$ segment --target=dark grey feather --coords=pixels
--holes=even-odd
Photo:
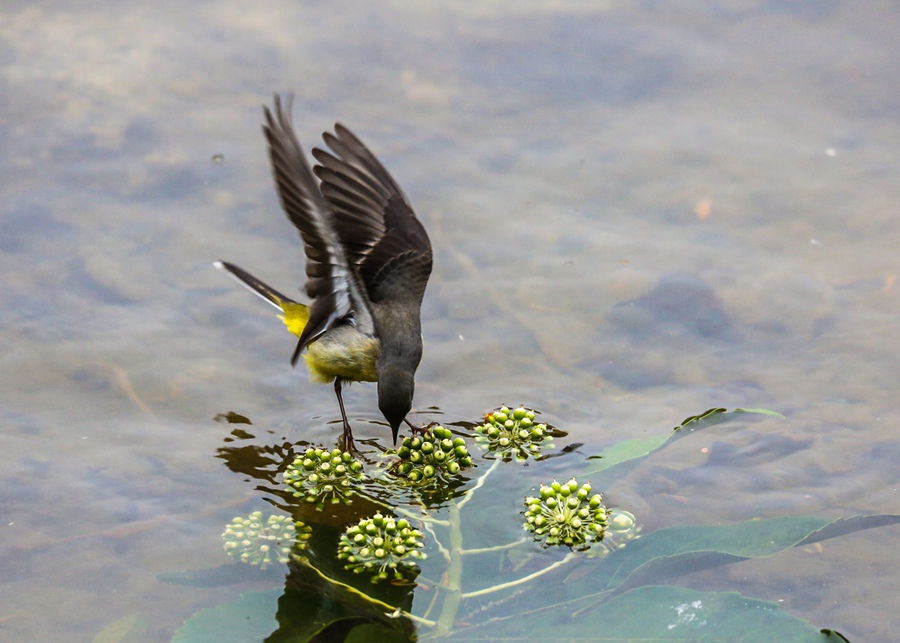
[[[306,293],[312,300],[309,321],[302,334],[291,363],[295,365],[300,353],[306,345],[331,327],[352,315],[365,332],[375,332],[363,287],[357,285],[357,279],[335,232],[332,228],[331,214],[294,132],[290,114],[290,101],[284,109],[280,97],[276,94],[274,103],[275,113],[264,107],[265,122],[263,129],[268,145],[273,174],[283,208],[289,219],[297,228],[304,243],[307,260],[306,269],[307,276]]]
[[[350,130],[338,123],[333,134],[326,133],[322,137],[332,152],[314,148],[312,153],[319,164],[313,170],[321,182],[321,191],[332,212],[333,227],[352,264],[356,267],[370,299],[382,301],[395,295],[420,303],[432,266],[432,249],[426,231],[417,218],[405,194],[380,162]],[[389,283],[402,283],[402,295]]]

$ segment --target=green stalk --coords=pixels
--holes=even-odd
[[[520,538],[519,540],[503,545],[499,545],[490,547],[471,549],[463,550],[459,553],[463,555],[471,555],[487,553],[498,551],[501,551],[514,548],[528,541],[528,538]]]
[[[509,582],[497,585],[480,590],[461,594],[459,598],[469,598],[481,596],[529,582],[567,563],[577,557],[577,552],[569,552],[564,559],[558,561],[539,571],[514,581]]]
[[[325,574],[311,563],[304,557],[295,556],[293,559],[297,563],[301,564],[315,572],[318,576],[327,582],[386,610],[392,615],[403,616],[422,625],[431,626],[437,625],[435,622],[412,614],[399,608],[390,605],[363,592],[352,586],[332,578]]]
[[[459,508],[461,509],[472,497],[475,491],[479,489],[484,483],[487,477],[500,465],[501,461],[498,457],[493,463],[489,469],[485,471],[485,473],[481,475],[472,488],[466,492],[465,497],[459,501]]]
[[[457,614],[462,596],[461,586],[463,571],[463,538],[460,511],[484,483],[486,479],[499,465],[501,460],[497,459],[485,473],[481,475],[474,485],[459,502],[451,502],[448,508],[449,516],[446,523],[434,521],[439,524],[444,524],[448,527],[450,540],[449,552],[441,548],[448,561],[446,573],[446,581],[442,587],[446,595],[437,622],[434,635],[438,637],[450,634]]]
[[[446,593],[435,631],[435,636],[447,636],[452,630],[462,595],[461,584],[463,569],[463,559],[461,553],[463,542],[459,506],[454,502],[449,505],[450,557],[446,573],[446,582],[443,587]]]

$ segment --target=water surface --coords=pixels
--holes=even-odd
[[[2,173],[0,326],[3,530],[0,629],[8,640],[85,641],[118,619],[138,614],[147,640],[167,640],[190,614],[265,585],[253,580],[199,589],[164,581],[165,574],[227,565],[219,534],[229,518],[266,506],[253,478],[229,470],[220,450],[234,445],[233,426],[212,419],[231,410],[252,419],[239,444],[264,449],[295,442],[332,443],[339,430],[332,390],[312,385],[287,363],[294,344],[267,307],[210,267],[217,258],[235,261],[287,293],[302,285],[300,242],[278,208],[260,131],[261,107],[275,91],[294,91],[296,128],[307,146],[339,119],[369,142],[404,187],[432,236],[436,265],[422,312],[427,351],[416,381],[419,419],[474,420],[501,402],[537,407],[589,455],[622,438],[656,434],[711,406],[770,407],[788,417],[713,429],[660,454],[605,492],[640,516],[645,528],[810,513],[836,517],[898,511],[898,254],[898,11],[892,3],[855,4],[742,0],[724,3],[476,3],[269,3],[262,9],[227,0],[144,5],[98,1],[80,5],[10,2],[0,11],[0,169]],[[704,573],[687,584],[779,601],[789,612],[858,640],[887,640],[898,628],[897,577],[881,573],[897,565],[896,526],[859,533],[812,548]],[[371,385],[356,385],[345,396],[358,437],[388,442]]]

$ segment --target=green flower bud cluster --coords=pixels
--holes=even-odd
[[[604,557],[614,550],[624,547],[629,542],[640,537],[641,528],[637,526],[635,516],[627,511],[618,509],[608,510],[608,525],[603,542],[598,544],[597,549],[592,549],[589,555],[596,558]]]
[[[373,583],[389,579],[402,580],[417,573],[415,561],[427,557],[420,550],[424,545],[424,534],[420,531],[412,528],[407,520],[384,516],[379,513],[371,518],[363,519],[357,524],[349,528],[341,537],[338,549],[338,558],[345,561],[345,568],[354,572],[371,574]]]
[[[552,447],[552,440],[544,423],[535,423],[535,412],[521,407],[512,410],[504,406],[485,415],[485,424],[475,427],[476,443],[487,451],[499,454],[505,459],[510,460],[514,455],[517,460],[525,460],[538,455],[541,449],[548,446]]]
[[[528,497],[525,501],[525,529],[532,532],[537,540],[544,540],[545,545],[589,546],[588,542],[602,540],[608,528],[609,516],[606,508],[602,503],[602,497],[600,493],[591,495],[591,485],[587,483],[579,486],[574,478],[563,484],[555,481],[550,486],[540,486],[540,497]]]
[[[405,438],[397,452],[400,460],[395,469],[396,473],[414,482],[427,482],[437,478],[451,479],[458,474],[461,469],[471,467],[472,461],[463,438],[459,437],[454,438],[450,430],[440,426],[435,426],[422,434]]]
[[[236,517],[227,526],[222,536],[226,553],[239,561],[259,566],[262,570],[274,562],[287,563],[293,550],[305,550],[308,546],[308,541],[311,536],[311,528],[300,521],[294,521],[287,515],[271,515],[264,520],[260,511],[254,511],[247,518]]]
[[[319,448],[308,448],[303,455],[296,458],[283,474],[284,480],[293,496],[309,503],[316,503],[318,511],[324,510],[325,502],[350,504],[351,500],[350,496],[354,493],[354,484],[363,478],[363,465],[348,452],[337,449],[330,451]]]

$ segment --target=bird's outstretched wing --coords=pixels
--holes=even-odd
[[[320,189],[331,210],[334,229],[352,265],[356,268],[372,304],[387,299],[397,301],[408,298],[420,303],[432,268],[432,248],[426,232],[400,187],[374,155],[350,130],[338,123],[333,134],[326,132],[323,137],[331,152],[316,148],[311,152],[319,164],[313,170],[321,181]]]
[[[365,292],[349,262],[336,231],[329,207],[322,195],[294,131],[290,114],[290,98],[284,107],[280,96],[274,95],[274,113],[264,106],[265,123],[263,129],[268,145],[273,174],[283,208],[289,219],[299,231],[305,247],[307,280],[306,293],[312,300],[309,321],[301,336],[291,362],[295,365],[304,347],[335,324],[351,315],[361,332],[370,334],[375,331]]]

